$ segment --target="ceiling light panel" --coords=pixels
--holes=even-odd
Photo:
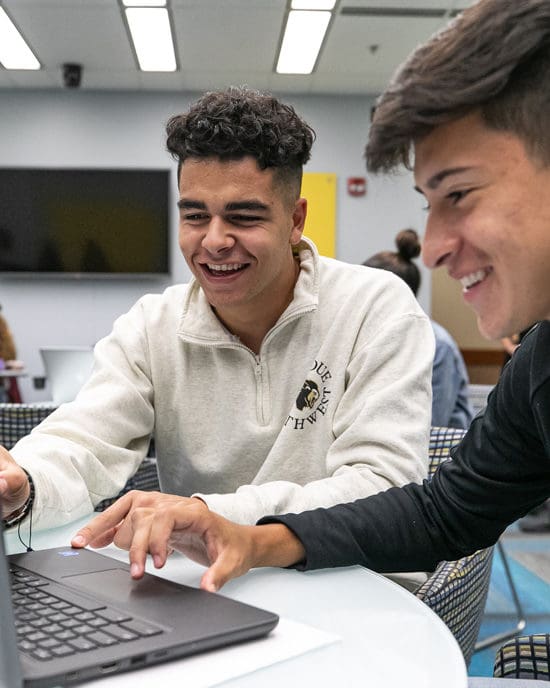
[[[129,7],[166,7],[166,0],[122,0],[124,6]]]
[[[140,69],[146,71],[170,72],[175,71],[177,67],[172,36],[168,12],[166,8],[158,8],[144,7],[140,8],[132,7],[125,10],[128,23]]]
[[[6,69],[23,70],[39,70],[41,66],[39,62],[5,11],[0,6],[0,62]]]
[[[292,0],[291,9],[296,10],[326,10],[331,11],[334,7],[337,0]]]
[[[332,14],[327,11],[289,11],[285,31],[282,42],[276,69],[277,73],[286,74],[310,74],[313,70]]]

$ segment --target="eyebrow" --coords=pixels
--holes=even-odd
[[[269,210],[269,206],[260,201],[254,200],[248,200],[246,201],[237,201],[228,203],[225,207],[225,211],[233,212],[241,210],[258,211],[265,211]],[[201,201],[190,199],[180,199],[177,204],[180,209],[197,209],[206,210],[207,208],[206,204]]]
[[[177,203],[178,208],[183,209],[199,209],[206,210],[206,204],[200,201],[188,199],[180,199]]]
[[[449,168],[441,171],[429,178],[427,182],[426,187],[432,190],[435,190],[445,178],[453,175],[462,173],[470,170],[473,168],[464,166],[464,167]],[[419,192],[419,193],[423,193],[420,187],[414,186],[415,190]]]
[[[244,210],[259,211],[265,211],[269,210],[269,206],[264,203],[260,201],[254,200],[244,201],[234,202],[228,203],[225,208],[228,211]]]

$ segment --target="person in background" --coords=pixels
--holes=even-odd
[[[17,359],[17,354],[15,345],[11,331],[5,318],[1,313],[2,308],[0,304],[0,368],[7,368],[7,369],[20,367],[20,363]],[[5,380],[0,380],[0,402],[4,402],[9,401],[9,389]]]
[[[514,333],[513,335],[502,338],[501,342],[503,346],[505,354],[503,363],[503,367],[509,361],[512,355],[518,346],[520,342],[519,335]]]
[[[522,332],[513,334],[509,336],[500,339],[504,349],[504,355],[503,368],[508,362],[520,344],[525,335],[528,333],[532,326],[532,325],[523,330]]]
[[[12,334],[5,318],[1,313],[2,308],[0,304],[0,359],[6,364],[16,361],[17,357],[16,349]]]
[[[465,301],[475,310],[480,331],[489,339],[500,339],[537,322],[522,341],[489,397],[486,409],[475,417],[461,442],[452,451],[452,460],[442,463],[431,481],[394,488],[347,504],[261,519],[258,526],[240,526],[210,511],[185,511],[177,506],[161,514],[145,509],[138,515],[133,536],[121,544],[129,550],[135,578],[142,575],[146,553],[151,552],[156,567],[164,565],[169,548],[175,548],[209,567],[201,579],[202,588],[215,591],[231,578],[257,566],[292,566],[300,570],[360,564],[377,571],[433,570],[442,560],[455,560],[495,543],[507,526],[550,497],[550,213],[550,2],[546,0],[481,0],[458,15],[447,27],[414,51],[378,101],[365,152],[370,172],[391,171],[401,165],[410,166],[413,151],[415,186],[429,203],[422,255],[428,268],[443,267],[462,284]],[[89,542],[95,533],[86,532]]]
[[[263,515],[344,502],[425,477],[427,470],[431,391],[430,376],[434,342],[428,319],[406,286],[396,276],[319,256],[314,244],[302,236],[308,204],[300,195],[303,165],[308,161],[315,134],[292,108],[271,95],[241,87],[207,93],[167,124],[167,144],[178,165],[179,247],[194,277],[189,284],[171,286],[162,294],[148,294],[116,321],[112,333],[94,346],[95,366],[90,378],[73,402],[62,405],[9,452],[0,452],[0,491],[5,517],[12,526],[31,515],[40,528],[64,523],[91,512],[99,500],[116,495],[144,458],[153,432],[161,492],[131,492],[120,502],[128,508],[123,519],[106,509],[102,537],[124,537],[142,507],[166,511],[172,504],[216,510],[242,523],[254,523]],[[33,502],[29,476],[35,485]]]
[[[469,426],[474,414],[468,396],[469,379],[464,361],[456,343],[448,331],[439,324],[431,320],[436,345],[432,373],[432,426],[460,428],[464,429]],[[363,265],[390,271],[397,275],[407,283],[416,297],[421,281],[421,273],[413,259],[420,255],[421,246],[417,232],[412,229],[404,229],[397,234],[395,241],[397,252],[383,251],[376,254],[364,261]]]

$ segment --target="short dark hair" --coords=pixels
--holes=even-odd
[[[508,131],[521,138],[528,152],[545,165],[550,165],[550,137],[548,126],[550,119],[550,2],[546,0],[481,0],[474,5],[466,9],[445,28],[415,50],[398,71],[386,90],[377,101],[365,154],[369,171],[389,171],[402,164],[409,168],[411,147],[438,126],[478,110],[486,125],[497,130]]]
[[[420,255],[421,250],[421,246],[417,232],[412,229],[403,229],[396,235],[395,242],[398,252],[384,251],[375,254],[363,262],[363,266],[377,268],[391,271],[405,281],[416,296],[421,283],[421,276],[419,268],[412,260]]]
[[[231,87],[226,90],[207,92],[184,113],[173,117],[166,123],[167,147],[174,158],[178,160],[178,177],[182,165],[187,158],[206,158],[213,157],[223,160],[238,160],[250,155],[256,160],[260,169],[273,168],[278,181],[291,186],[297,198],[300,191],[303,165],[309,160],[311,148],[315,138],[315,132],[295,111],[293,107],[278,100],[271,94],[242,87]]]

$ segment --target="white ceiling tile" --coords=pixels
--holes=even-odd
[[[423,39],[438,29],[442,24],[441,20],[412,18],[406,19],[338,16],[334,22],[319,61],[318,72],[329,74],[354,74],[379,72],[388,77],[394,70]]]
[[[135,69],[134,58],[121,15],[118,3],[101,0],[92,0],[86,3],[78,1],[69,5],[62,0],[26,1],[12,0],[6,7],[30,44],[41,63],[46,69],[56,70],[65,62],[74,62],[81,63],[85,69],[100,69],[106,72],[112,69]]]
[[[184,69],[222,69],[229,72],[234,70],[271,71],[273,66],[280,33],[285,13],[280,3],[268,8],[256,8],[254,12],[240,6],[235,7],[232,3],[206,3],[186,8],[174,8],[173,15],[180,63]]]
[[[168,0],[180,69],[174,73],[143,73],[138,70],[118,0],[2,0],[2,5],[14,20],[42,63],[43,69],[35,73],[0,70],[0,89],[63,88],[61,66],[65,61],[83,64],[82,89],[104,90],[197,91],[219,88],[232,84],[246,84],[252,87],[290,93],[364,94],[380,92],[397,66],[417,44],[424,40],[444,23],[445,19],[349,16],[340,14],[346,8],[413,8],[452,10],[470,5],[472,0],[340,0],[315,72],[311,75],[276,75],[273,69],[288,5],[287,0]]]

